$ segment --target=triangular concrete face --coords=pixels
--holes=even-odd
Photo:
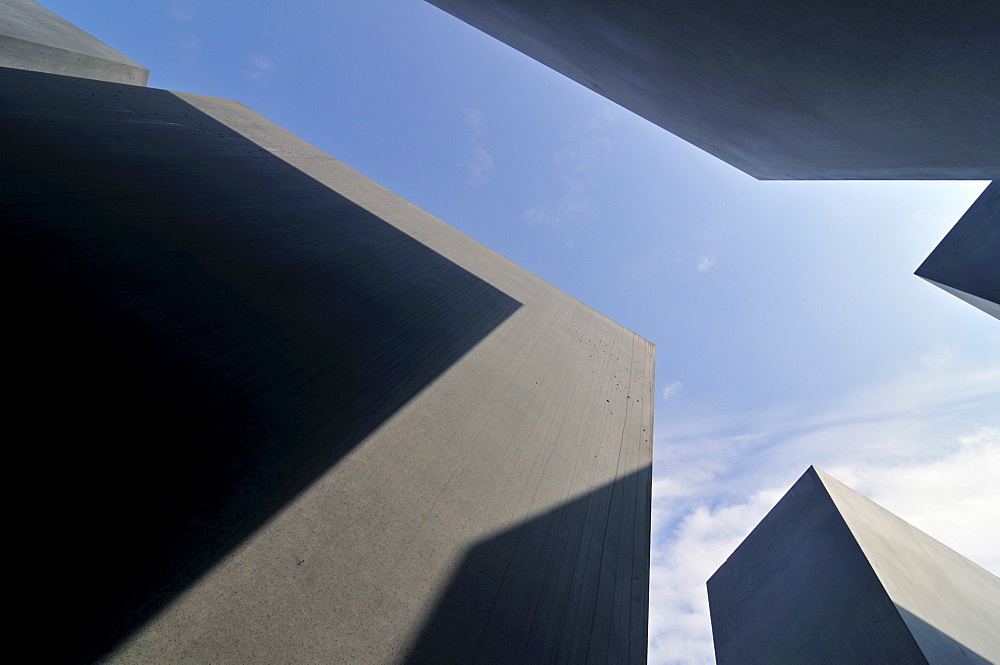
[[[774,507],[707,583],[718,664],[829,663],[908,663],[982,665],[1000,662],[1000,646],[994,626],[1000,625],[1000,581],[996,577],[812,466]]]
[[[980,663],[968,652],[974,652],[994,663],[1000,661],[1000,579],[817,468],[817,474],[919,646],[930,665],[953,663]]]
[[[1000,212],[1000,180],[990,184],[914,273],[920,277],[1000,320]]]

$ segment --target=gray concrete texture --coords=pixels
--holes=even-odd
[[[577,0],[428,0],[435,5],[759,179],[1000,179],[1000,56],[1000,4],[993,0],[928,0],[880,2],[853,0],[821,4],[789,0],[701,0],[697,2]]]
[[[59,633],[47,657],[64,663],[645,663],[649,552],[654,350],[650,343],[234,101],[27,71],[0,69],[0,147],[5,169],[0,185],[0,269],[9,288],[4,336],[6,382],[18,388],[7,406],[9,432],[23,432],[17,463],[36,475],[53,520],[15,517],[19,542],[30,543],[35,583],[23,605]]]
[[[992,182],[921,265],[915,274],[996,318],[1000,319],[1000,182]]]
[[[982,665],[1000,662],[1000,579],[895,516],[813,466],[795,484],[709,580],[708,589],[718,664],[829,663],[875,664]]]
[[[46,72],[134,85],[146,85],[149,70],[32,0],[0,0],[0,67]]]

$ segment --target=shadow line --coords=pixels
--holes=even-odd
[[[19,517],[18,537],[39,553],[36,603],[58,636],[50,656],[54,663],[91,663],[120,643],[518,309],[519,302],[166,91],[0,68],[0,261],[7,290],[4,335],[8,432],[22,432],[11,444],[48,509]]]
[[[646,662],[648,610],[651,467],[647,466],[471,547],[460,563],[402,665],[484,664],[509,665],[516,662],[540,665],[559,663],[640,665]]]
[[[995,638],[991,640],[998,649],[985,657],[937,627],[927,622],[897,603],[895,607],[906,624],[928,662],[932,665],[942,664],[957,665],[1000,665],[1000,640]],[[974,608],[964,608],[968,611],[978,611]],[[988,636],[981,636],[989,640]]]

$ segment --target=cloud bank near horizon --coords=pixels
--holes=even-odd
[[[659,469],[653,487],[649,661],[650,665],[714,665],[706,581],[811,463],[816,465],[895,514],[995,574],[1000,572],[1000,546],[982,524],[1000,524],[1000,488],[994,477],[1000,461],[1000,361],[986,367],[944,351],[915,359],[911,370],[821,404],[782,405],[765,412],[705,415],[666,422],[657,433],[655,453]]]

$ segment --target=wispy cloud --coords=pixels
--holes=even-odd
[[[269,58],[261,54],[253,54],[248,59],[248,67],[245,71],[246,75],[251,79],[257,81],[261,81],[276,69],[273,61]]]
[[[490,152],[486,148],[483,140],[485,116],[481,109],[467,109],[465,113],[465,124],[471,129],[472,135],[470,144],[470,153],[462,163],[462,167],[466,174],[466,183],[473,186],[479,187],[487,184],[493,179],[495,172],[494,160]]]
[[[661,392],[661,396],[664,401],[669,400],[675,396],[679,393],[682,387],[682,383],[678,381],[665,386],[664,387]]]
[[[1000,552],[996,542],[996,531],[982,526],[1000,524],[1000,487],[997,482],[997,473],[1000,469],[1000,427],[984,427],[957,439],[957,445],[947,445],[952,451],[943,457],[917,462],[900,461],[888,464],[836,465],[825,469],[846,484],[868,496],[887,509],[905,518],[915,526],[992,571],[1000,575]]]
[[[561,138],[560,144],[553,156],[553,163],[560,171],[561,193],[551,199],[529,209],[520,216],[522,220],[531,226],[544,226],[557,230],[566,231],[597,216],[599,211],[592,197],[592,189],[599,180],[602,169],[609,161],[614,149],[614,143],[605,130],[608,124],[616,120],[612,107],[602,107],[590,118],[573,124]],[[567,237],[566,242],[572,245],[572,237]]]
[[[700,255],[696,261],[696,270],[699,272],[706,272],[712,269],[716,265],[717,261],[715,257],[711,255]]]
[[[1000,360],[989,365],[977,364],[950,350],[943,349],[918,358],[896,376],[820,403],[786,405],[755,413],[709,413],[658,424],[655,458],[658,471],[654,481],[649,662],[653,665],[711,665],[714,660],[705,582],[809,464],[816,464],[917,527],[994,572],[1000,571],[1000,546],[982,524],[1000,523],[1000,486],[994,479],[1000,464]]]
[[[193,62],[201,48],[201,42],[197,35],[193,33],[188,33],[180,38],[176,44],[180,52],[180,58],[182,62],[187,63]]]
[[[466,124],[475,128],[482,126],[484,118],[484,112],[480,109],[467,109],[466,111],[465,118]]]
[[[481,186],[491,181],[495,171],[493,159],[489,152],[484,148],[480,146],[475,148],[471,157],[467,163],[468,177],[468,183],[475,186]]]
[[[474,150],[472,156],[467,165],[469,170],[469,185],[484,185],[493,179],[493,156],[486,152],[486,148],[479,147]]]
[[[521,217],[526,222],[530,225],[548,226],[558,228],[562,227],[562,221],[560,216],[556,215],[544,208],[540,207],[534,207],[524,212]]]
[[[167,3],[167,12],[170,17],[176,21],[187,22],[195,18],[197,14],[196,10],[193,4],[188,2],[183,2],[175,1]]]
[[[697,506],[674,525],[668,539],[652,548],[650,579],[651,596],[649,660],[650,664],[714,665],[714,658],[706,581],[725,560],[751,529],[780,497],[780,491],[769,490],[756,493],[743,503],[713,509],[703,505]],[[661,520],[662,503],[654,488],[653,522]]]

